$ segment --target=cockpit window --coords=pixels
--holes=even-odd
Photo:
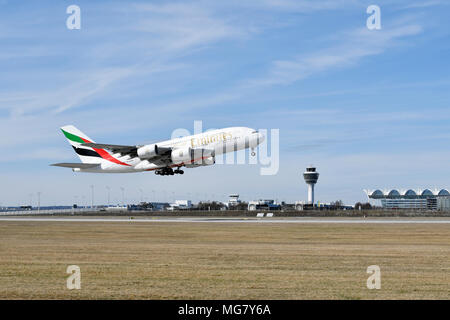
[[[252,134],[257,133],[259,132],[256,130],[252,132]]]

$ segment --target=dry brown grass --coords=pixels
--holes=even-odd
[[[450,225],[404,224],[400,225],[326,224],[291,224],[173,223],[9,222],[1,221],[0,226],[0,299],[448,299],[450,288]],[[82,290],[66,290],[66,267],[72,264],[80,265],[82,276]],[[382,274],[382,290],[368,290],[366,268],[372,264],[380,265]]]

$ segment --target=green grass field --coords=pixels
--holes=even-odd
[[[0,226],[0,299],[448,299],[450,290],[450,226],[442,224],[268,224],[199,223],[25,222],[11,222],[1,221]],[[66,285],[66,267],[74,264],[81,268],[81,290],[67,290]],[[380,290],[369,290],[366,286],[367,275],[366,270],[369,265],[380,265],[382,286]]]

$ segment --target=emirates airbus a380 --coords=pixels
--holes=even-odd
[[[210,131],[199,134],[188,136],[146,145],[135,145],[131,146],[96,143],[71,124],[60,128],[83,163],[63,163],[51,164],[55,166],[71,168],[76,172],[109,173],[122,173],[152,171],[159,175],[165,175],[184,174],[182,167],[191,168],[210,165],[214,165],[216,155],[251,148],[253,157],[255,154],[254,149],[265,140],[264,135],[253,129],[245,127],[233,127]]]

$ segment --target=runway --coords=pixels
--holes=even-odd
[[[268,218],[262,218],[244,217],[240,218],[214,217],[141,217],[137,218],[131,217],[0,217],[0,222],[4,221],[27,222],[101,222],[134,223],[225,223],[260,223],[265,224],[269,223],[306,224],[380,224],[450,224],[450,218],[404,218],[406,217],[398,218],[394,217],[384,218],[337,218],[319,217],[315,218],[307,217]]]

